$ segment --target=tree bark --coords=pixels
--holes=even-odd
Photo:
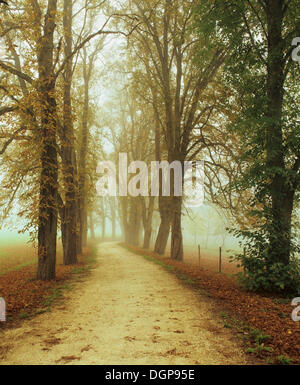
[[[173,213],[172,226],[171,249],[171,258],[175,260],[182,261],[183,259],[183,242],[182,235],[181,220],[182,212],[181,214],[182,204],[182,197],[178,196],[180,197],[173,197]]]
[[[84,101],[82,119],[81,139],[79,157],[79,193],[78,206],[79,214],[79,229],[78,246],[81,253],[82,253],[82,247],[86,245],[86,234],[87,230],[86,226],[87,222],[86,199],[86,160],[87,156],[88,136],[88,122],[89,100],[89,88],[90,72],[87,65],[87,55],[85,49],[84,52],[83,74],[84,82]]]
[[[63,100],[64,104],[63,109],[62,146],[62,158],[65,188],[65,214],[64,218],[65,224],[65,241],[63,244],[63,260],[65,265],[76,264],[77,262],[77,247],[76,240],[77,236],[76,232],[77,228],[77,203],[75,174],[76,166],[74,163],[74,133],[72,115],[71,96],[72,74],[72,61],[70,58],[67,62],[64,73],[64,91]],[[72,52],[72,1],[64,0],[64,15],[63,20],[65,44],[65,58],[68,58]]]
[[[102,242],[105,238],[106,234],[106,218],[104,214],[102,217]]]
[[[170,230],[170,224],[171,218],[169,204],[170,206],[170,197],[162,197],[162,178],[159,174],[159,190],[158,205],[160,217],[160,221],[159,230],[156,239],[154,247],[154,251],[162,256],[164,254],[167,246]],[[157,107],[157,95],[156,91],[152,88],[153,102],[153,107],[155,119],[155,157],[156,161],[160,162],[161,160],[160,136],[159,119]]]
[[[58,209],[57,206],[57,198],[58,168],[56,135],[57,131],[55,91],[55,80],[53,72],[53,49],[54,51],[53,39],[57,6],[57,0],[49,0],[44,25],[44,35],[41,40],[38,58],[39,83],[38,88],[41,100],[41,163],[40,186],[38,227],[38,258],[37,279],[44,280],[50,280],[55,278],[56,256],[57,222]]]
[[[128,217],[128,197],[119,197],[120,212],[121,222],[121,226],[123,237],[125,243],[129,243],[129,237],[128,220],[127,215]]]
[[[89,224],[91,239],[94,240],[95,240],[96,237],[95,236],[94,222],[93,219],[93,212],[91,211],[89,215]]]
[[[130,197],[129,200],[130,200],[129,217],[128,223],[129,227],[128,242],[133,245],[138,246],[140,241],[140,232],[142,223],[141,222],[141,208],[139,202],[136,202],[135,198]]]
[[[142,221],[143,220],[144,233],[143,248],[145,249],[149,249],[152,231],[152,220],[154,208],[155,198],[154,196],[150,196],[149,199],[149,204],[147,208],[146,206],[145,197],[141,197]]]
[[[154,248],[154,251],[159,254],[162,255],[164,254],[167,246],[170,230],[171,219],[170,210],[166,207],[162,207],[164,206],[164,202],[166,202],[166,206],[168,205],[167,202],[170,199],[167,197],[159,197],[159,205],[160,209],[159,209],[161,220]]]
[[[267,8],[268,47],[267,70],[268,74],[267,79],[267,103],[266,126],[266,139],[267,167],[271,173],[270,194],[272,203],[271,208],[271,227],[269,231],[269,241],[268,254],[267,258],[269,263],[277,262],[281,262],[287,265],[290,261],[291,239],[291,218],[293,209],[294,195],[295,191],[290,185],[284,159],[284,148],[282,126],[282,118],[284,87],[284,45],[282,34],[284,10],[285,5],[283,0],[273,0],[267,2]]]
[[[115,199],[113,196],[111,199],[111,212],[112,230],[112,240],[115,240],[116,238],[116,210]]]

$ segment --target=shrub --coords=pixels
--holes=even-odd
[[[243,232],[235,231],[236,234],[241,235],[249,241],[246,248],[246,253],[241,254],[237,254],[231,257],[231,261],[237,261],[244,270],[242,273],[238,273],[238,282],[248,290],[257,292],[258,291],[263,291],[289,294],[287,293],[300,294],[300,260],[292,255],[289,264],[285,264],[279,261],[275,261],[269,260],[267,255],[268,245],[266,238],[260,231],[248,232]]]
[[[242,273],[238,273],[238,282],[248,290],[253,291],[263,291],[281,293],[300,293],[300,261],[294,258],[291,258],[290,263],[286,265],[280,262],[266,263],[265,257],[258,255],[250,254],[240,254],[236,255],[231,259],[238,261],[243,266],[244,270]]]

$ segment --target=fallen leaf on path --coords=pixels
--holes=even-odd
[[[78,357],[73,355],[71,356],[63,356],[58,360],[54,361],[57,363],[61,361],[70,362],[68,361],[79,360],[82,358],[80,357]]]
[[[82,352],[90,350],[91,346],[90,348],[90,345],[87,346],[82,348],[81,351]]]
[[[136,340],[136,337],[125,336],[124,339],[128,341],[132,341]]]

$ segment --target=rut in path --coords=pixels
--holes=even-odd
[[[98,246],[97,266],[83,282],[77,282],[71,291],[66,292],[63,306],[54,307],[52,311],[40,315],[24,322],[20,328],[7,330],[1,334],[0,351],[0,363],[5,364],[160,364],[243,364],[248,363],[238,341],[229,329],[224,328],[223,323],[216,313],[209,299],[182,285],[177,278],[160,267],[122,248],[114,243],[103,243]]]

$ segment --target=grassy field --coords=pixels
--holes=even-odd
[[[14,239],[10,237],[6,237],[2,236],[0,239],[0,276],[10,271],[19,269],[27,266],[37,264],[37,248],[33,245],[24,237],[15,237]],[[58,247],[57,260],[58,264],[62,262],[62,258],[61,245],[59,241]]]
[[[10,244],[6,244],[2,242],[0,248],[0,275],[9,272],[10,270],[20,268],[36,263],[37,260],[36,255],[36,249],[32,245],[25,243],[16,244],[14,245]]]
[[[200,267],[215,272],[219,272],[219,247],[213,248],[202,248],[201,250]],[[230,274],[235,274],[242,271],[241,267],[237,267],[237,262],[230,262],[229,256],[234,254],[234,252],[224,248],[222,250],[222,258],[221,269],[223,273]],[[184,261],[185,263],[199,267],[199,261],[198,250],[197,246],[184,245]],[[170,256],[170,247],[168,246],[166,254],[168,256]]]

